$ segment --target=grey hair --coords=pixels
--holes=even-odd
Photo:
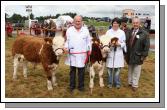
[[[140,24],[140,22],[141,22],[139,17],[138,16],[134,16],[136,17],[132,18],[132,23],[134,20],[138,20]]]
[[[82,22],[82,17],[81,15],[77,15],[74,17],[74,21],[77,17],[80,17]]]

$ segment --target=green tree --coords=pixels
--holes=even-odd
[[[30,15],[30,19],[34,19],[34,14],[32,12]]]
[[[6,22],[10,21],[9,15],[6,13],[5,14],[5,20]]]
[[[62,14],[56,14],[56,18],[57,18]]]
[[[35,18],[40,22],[44,22],[45,18],[42,16],[38,17]]]
[[[68,15],[73,18],[77,15],[77,13],[73,13],[69,12],[70,13],[65,13],[62,15]]]
[[[22,16],[19,14],[14,13],[11,17],[12,18],[10,18],[13,23],[20,23],[22,20]]]
[[[22,23],[26,22],[24,21],[29,19],[27,18],[29,17],[24,16],[22,18]]]
[[[5,19],[9,18],[9,16],[6,12],[5,15]]]

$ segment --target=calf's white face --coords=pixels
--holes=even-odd
[[[101,49],[103,59],[104,58],[106,58],[108,53],[109,53],[110,49],[109,47],[103,47],[105,48]]]
[[[103,58],[107,57],[108,52],[109,54],[110,48],[109,47],[110,37],[105,35],[103,35],[100,37],[100,41],[102,45],[101,46],[101,50]]]
[[[54,52],[55,52],[56,57],[57,56],[61,56],[64,52],[63,49],[65,41],[65,39],[61,36],[55,36],[53,39],[52,43],[53,43],[52,47]]]

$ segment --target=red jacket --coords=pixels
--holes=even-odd
[[[12,33],[13,29],[14,28],[10,25],[7,25],[6,28],[7,33]]]

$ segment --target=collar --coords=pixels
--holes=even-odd
[[[139,28],[137,29],[135,30],[136,29],[131,30],[134,32],[135,31],[136,34],[139,30]]]
[[[75,32],[82,32],[83,30],[83,25],[79,31],[77,31],[77,30],[73,25],[73,30],[74,28]]]
[[[110,30],[113,32],[116,32],[120,30],[120,29],[119,27],[116,31],[111,28]]]
[[[140,34],[142,31],[141,27],[140,29],[139,27],[136,32],[138,32],[135,34]],[[131,32],[133,32],[134,28],[133,29],[132,27]]]

